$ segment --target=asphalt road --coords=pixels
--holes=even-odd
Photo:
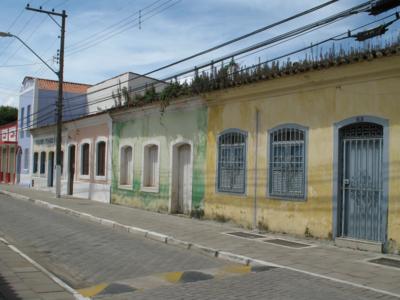
[[[172,276],[173,284],[158,284],[159,278],[153,274],[194,270],[225,269],[236,266],[221,260],[206,256],[194,251],[190,251],[109,228],[52,210],[45,209],[29,202],[13,199],[0,193],[0,234],[47,269],[76,289],[91,287],[104,283],[110,284],[101,293],[97,294],[96,299],[221,299],[319,299],[323,300],[334,299],[398,299],[361,288],[355,287],[300,273],[279,268],[266,269],[258,272],[245,272],[239,267],[235,276],[222,276],[218,273],[212,279],[190,282],[194,274],[188,273]],[[133,290],[114,282],[131,282],[133,286],[138,283],[150,288]]]

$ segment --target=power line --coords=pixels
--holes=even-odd
[[[66,47],[66,49],[77,48],[74,46],[81,44],[85,44],[89,41],[93,39],[97,36],[104,34],[104,32],[105,32],[115,27],[117,27],[121,24],[128,20],[134,16],[137,15],[138,12],[134,12],[136,13],[131,14],[123,19],[113,24],[108,26],[102,30],[101,30],[96,33],[90,35],[90,37],[81,40],[71,44],[70,46]],[[141,11],[145,10],[153,6],[163,0],[157,0],[151,4],[141,9]],[[131,22],[137,19],[136,17],[134,20],[128,22]]]
[[[334,21],[345,18],[360,12],[365,11],[370,7],[371,1],[368,1],[361,4],[331,16],[304,26],[300,27],[296,29],[267,40],[262,42],[229,54],[212,61],[202,64],[195,69],[200,69],[206,67],[215,63],[220,62],[233,57],[265,46],[271,44],[278,42],[283,39],[298,35],[304,32],[310,31],[314,27],[323,25],[327,23],[331,23]],[[95,91],[87,93],[87,95],[98,93],[105,90],[115,87],[122,83],[124,83],[138,79],[171,67],[198,56],[203,55],[212,51],[214,47],[200,52],[196,55],[192,55],[188,57],[163,66],[155,69],[144,74],[138,75],[130,79],[121,82],[116,84],[111,85]],[[180,76],[194,70],[190,69],[175,75]],[[66,98],[66,100],[71,100],[75,97],[69,97],[71,98]]]
[[[114,97],[104,97],[90,103],[85,104],[87,103],[71,106],[70,105],[70,109],[65,111],[70,111],[74,110],[99,103],[112,99]],[[120,84],[126,82],[137,79],[137,78],[142,77],[150,73],[154,72],[156,71],[153,71],[146,74],[137,76],[128,80],[119,83],[119,84],[107,87],[94,92],[88,93],[85,95],[93,94]],[[347,12],[351,12],[346,17],[350,16],[355,13],[354,10],[355,8],[359,8],[359,6],[356,6],[349,10],[344,11]],[[176,74],[175,75],[168,78],[168,79],[172,79],[183,74],[187,74],[188,72],[184,73]],[[70,100],[70,101],[82,96],[73,96],[75,97],[65,98],[65,100]],[[364,5],[369,3],[369,2],[362,4]],[[192,68],[189,72],[193,72]],[[293,35],[290,39],[294,38],[294,36]],[[142,89],[146,87],[144,86],[143,85]],[[325,24],[321,24],[321,26],[323,25]],[[365,26],[367,25],[362,25]],[[70,104],[69,102],[68,105]]]
[[[123,27],[119,30],[105,36],[105,37],[86,43],[88,44],[83,44],[75,48],[70,52],[67,53],[66,56],[70,56],[88,49],[93,47],[101,43],[110,39],[115,36],[120,34],[132,28],[132,27],[136,27],[139,26],[139,22],[135,23],[137,24],[128,24]],[[142,15],[141,25],[142,23],[146,21],[155,16],[178,4],[178,3],[182,1],[183,0],[178,0],[160,10],[157,10],[166,4],[175,0],[167,0],[167,1],[153,9]],[[154,13],[147,17],[148,18],[143,19],[143,16],[152,13],[153,11]],[[134,19],[137,20],[138,18]]]
[[[248,69],[256,67],[260,65],[264,64],[284,58],[294,54],[302,52],[308,49],[311,49],[325,43],[332,41],[344,35],[346,36],[343,38],[350,38],[353,36],[349,36],[347,30],[346,32],[339,34],[325,40],[318,42],[306,47],[301,48],[296,50],[274,58],[263,62],[259,64],[243,69],[237,72],[241,72]],[[92,106],[106,101],[111,100],[115,97],[111,96],[107,96],[105,97],[96,99],[96,100],[89,103],[85,103],[77,105],[71,106],[73,107],[64,111],[72,111],[86,107]],[[358,27],[352,29],[352,31],[358,30],[364,27],[387,19],[398,15],[395,13],[385,17],[362,25]],[[129,91],[131,93],[137,91],[143,91],[149,84],[145,84],[140,87],[138,87],[133,90]],[[173,79],[178,76],[174,75],[167,78],[162,79],[165,81]],[[398,20],[397,16],[396,19],[388,23],[389,24],[393,23],[393,22]]]

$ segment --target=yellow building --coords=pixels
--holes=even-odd
[[[389,252],[399,251],[400,246],[400,57],[397,53],[351,63],[288,75],[209,93],[207,97],[208,106],[207,175],[205,205],[206,217],[230,219],[249,228],[257,227],[275,232],[330,239],[340,237],[381,242]]]

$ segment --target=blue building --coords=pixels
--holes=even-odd
[[[31,176],[34,157],[32,155],[33,142],[29,130],[32,128],[55,124],[56,120],[56,104],[58,96],[58,81],[31,77],[25,77],[22,83],[19,100],[18,134],[19,146],[16,165],[17,171],[16,183],[26,186],[31,186]],[[90,85],[77,83],[64,82],[63,90],[64,90],[63,120],[71,120],[87,114],[88,110],[86,93]]]

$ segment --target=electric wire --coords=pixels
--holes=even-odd
[[[80,105],[80,106],[71,107],[66,111],[70,111],[74,110],[95,104],[112,99],[114,97],[103,97],[105,98],[100,98],[97,100],[86,104],[86,103]],[[354,10],[356,8],[360,8],[360,6],[357,6],[350,9],[345,12],[352,12],[346,16],[348,16],[355,13]],[[150,73],[150,72],[148,73],[132,78],[124,82],[127,82],[144,76]],[[76,96],[68,98],[63,99],[66,100],[71,100],[76,99]],[[108,89],[113,87],[114,86],[109,86],[101,90],[103,90]],[[94,92],[86,94],[86,95],[96,93],[100,91],[94,91]],[[176,73],[173,77],[169,77],[171,78],[175,78],[177,77]],[[365,3],[361,4],[363,5],[367,4]],[[190,71],[193,72],[192,68]],[[311,46],[314,47],[315,47],[315,45]],[[338,14],[334,15],[337,16]],[[152,74],[154,71],[151,72]],[[70,103],[67,104],[70,105]],[[365,26],[367,25],[362,25]]]
[[[214,60],[207,62],[195,67],[195,69],[201,69],[208,66],[225,60],[233,57],[265,46],[271,44],[278,42],[281,40],[310,30],[314,27],[322,25],[325,23],[330,23],[333,21],[342,19],[368,9],[371,2],[370,0],[359,5],[353,7],[349,9],[336,14],[305,26],[300,27],[296,29],[259,43],[253,45],[249,47],[239,50]],[[135,80],[174,66],[182,62],[188,60],[185,58],[174,62],[155,69],[144,74],[138,75],[134,77],[124,81],[103,88],[92,92],[87,93],[87,95],[98,93],[103,91],[117,86],[120,84]],[[179,76],[184,75],[189,72],[194,70],[192,68],[175,75],[175,76]],[[198,52],[204,54],[213,51],[213,50]],[[70,100],[74,99],[74,97],[70,97],[65,100]],[[190,55],[191,59],[197,56]]]
[[[251,66],[237,71],[232,73],[233,74],[239,73],[274,61],[293,55],[318,46],[326,43],[330,41],[334,41],[343,36],[348,34],[348,31],[341,33],[319,42],[313,44],[309,46],[303,47],[293,51],[273,58]],[[70,109],[65,110],[66,112],[75,110],[91,106],[110,100],[115,98],[112,96],[106,96],[108,97],[99,98],[92,102],[88,103],[82,103],[81,105],[77,105]],[[373,25],[371,24],[377,23],[392,17],[397,14],[393,14],[382,18],[362,25],[354,28],[350,31],[358,30],[366,26]],[[149,85],[144,85],[134,89],[130,91],[130,93],[135,92],[142,91]],[[177,77],[173,75],[163,79],[163,81],[168,81]],[[351,38],[351,36],[346,36],[342,38]],[[396,19],[391,22],[399,20]]]
[[[97,32],[90,35],[89,37],[76,42],[66,47],[66,49],[76,48],[76,45],[85,44],[89,41],[96,38],[97,36],[102,35],[109,30],[119,26],[121,24],[122,24],[134,16],[137,15],[138,11],[134,11],[136,12],[130,15],[115,23],[110,25],[103,29]],[[158,0],[154,2],[147,6],[142,8],[141,11],[143,11],[153,6],[163,0]],[[133,20],[129,22],[131,22],[138,19],[137,17]]]
[[[131,28],[136,27],[153,17],[167,10],[181,2],[183,0],[177,0],[177,1],[157,11],[163,4],[155,8],[148,12],[146,13],[149,14],[152,12],[155,12],[146,18],[142,18],[141,22],[138,21],[137,23],[133,25],[129,24],[129,28],[124,28],[120,30],[115,32],[87,45],[83,45],[69,52],[66,49],[66,52],[65,56],[70,56],[80,52],[84,51],[97,45],[112,38],[113,37],[122,33]],[[174,0],[169,0],[166,2],[170,2]]]

